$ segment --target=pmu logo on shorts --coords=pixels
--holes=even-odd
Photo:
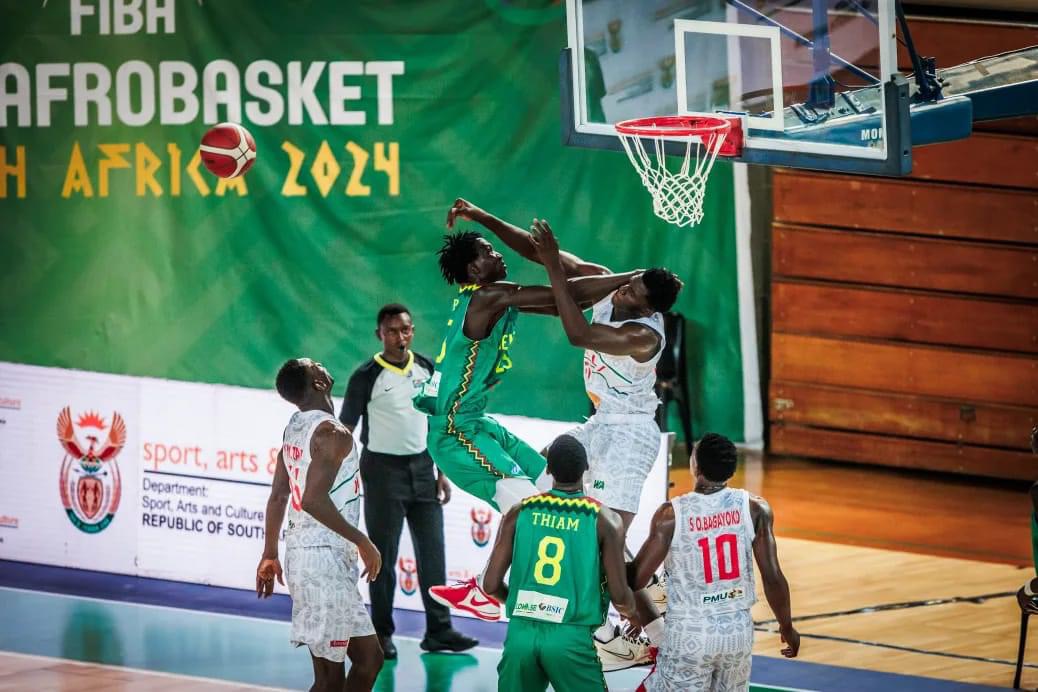
[[[593,483],[593,489],[599,490],[604,489],[606,484],[604,480],[595,480]]]
[[[472,539],[476,546],[483,547],[489,543],[491,537],[492,531],[489,525],[494,515],[490,509],[481,509],[472,507],[470,514],[472,520],[471,533]]]
[[[406,595],[412,595],[417,591],[416,568],[416,563],[413,558],[401,557],[398,561],[398,567],[400,572],[399,583],[401,591]]]
[[[743,589],[738,587],[729,590],[706,593],[702,595],[702,605],[713,605],[742,599],[745,593]]]
[[[125,444],[127,435],[125,423],[119,413],[113,412],[111,426],[97,412],[88,412],[79,416],[74,426],[70,407],[66,406],[60,413],[57,420],[57,437],[65,452],[60,473],[60,496],[68,518],[77,529],[89,534],[100,533],[111,523],[118,508],[121,496],[121,479],[116,458]],[[77,428],[87,443],[83,444],[77,434]]]

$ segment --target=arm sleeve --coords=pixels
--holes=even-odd
[[[365,414],[371,391],[371,378],[365,376],[365,370],[363,367],[355,371],[349,380],[347,388],[339,418],[343,424],[355,428],[361,416]]]

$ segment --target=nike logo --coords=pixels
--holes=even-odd
[[[470,594],[468,598],[466,599],[468,604],[474,607],[480,607],[490,605],[497,605],[495,601],[487,599],[480,600],[476,595]]]
[[[625,654],[621,654],[614,651],[610,651],[609,653],[614,656],[626,660],[634,660],[635,656],[633,651],[629,648]]]
[[[391,386],[387,387],[385,387],[384,390],[386,392],[390,391],[394,388]]]

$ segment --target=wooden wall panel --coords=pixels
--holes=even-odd
[[[773,180],[775,221],[781,222],[949,237],[1022,243],[1038,243],[1038,200],[1033,192],[941,184],[920,185],[910,180],[871,179],[787,171],[776,171]]]
[[[771,429],[771,449],[774,453],[826,459],[833,459],[906,468],[927,469],[1031,481],[1038,476],[1038,459],[1029,452],[889,437],[852,432],[826,430],[786,425],[773,425]]]
[[[772,334],[772,379],[958,399],[970,403],[985,402],[1034,407],[1038,406],[1038,359],[1021,356],[999,355],[932,347],[897,345],[884,342],[865,342],[777,333]]]
[[[892,179],[778,170],[773,175],[773,197],[769,411],[771,452],[830,459],[1021,479],[1038,478],[1038,461],[1027,448],[1029,430],[1038,418],[1038,117],[1030,116],[974,124],[974,135],[965,140],[915,148],[910,177]],[[936,56],[939,68],[1038,44],[1038,27],[912,18],[913,35],[922,55]],[[849,43],[836,49],[860,65],[873,68],[879,59],[849,26],[840,39]],[[811,74],[808,52],[793,50],[801,64],[786,66],[791,73]],[[906,53],[899,48],[901,70],[912,71]],[[790,22],[809,20],[808,13],[788,12]]]
[[[976,445],[1002,447],[1027,451],[1029,443],[1029,431],[1038,421],[1038,408],[1015,407],[904,395],[871,390],[849,389],[812,384],[772,380],[769,394],[769,416],[771,420],[785,424],[833,429],[849,429],[868,433],[959,442]]]
[[[1017,187],[1038,190],[1038,139],[1018,136],[978,133],[964,140],[912,148],[913,161],[912,178],[984,185]]]
[[[772,327],[778,332],[857,337],[1021,352],[1038,353],[1038,305],[931,294],[917,291],[863,288],[829,284],[794,282],[779,280],[772,284]]]
[[[985,23],[967,23],[962,21],[916,18],[910,18],[910,28],[913,40],[920,55],[937,57],[938,68],[949,67],[1009,51],[1038,45],[1038,26]],[[898,42],[898,65],[905,72],[911,72],[911,61],[905,48]]]
[[[978,122],[974,122],[973,132],[985,133],[984,132],[1029,136],[1033,137],[1038,136],[1038,116],[1023,116],[1023,117]]]
[[[1038,299],[1038,247],[1027,248],[826,229],[817,229],[775,224],[772,237],[773,273],[777,277],[792,277],[954,292]]]

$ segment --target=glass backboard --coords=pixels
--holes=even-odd
[[[871,172],[908,172],[911,147],[902,143],[902,128],[907,131],[908,88],[897,72],[894,0],[567,0],[569,47],[563,58],[564,99],[572,99],[567,105],[572,145],[609,146],[600,138],[615,138],[615,123],[634,118],[699,112],[740,114],[744,137],[741,160],[756,163]]]

